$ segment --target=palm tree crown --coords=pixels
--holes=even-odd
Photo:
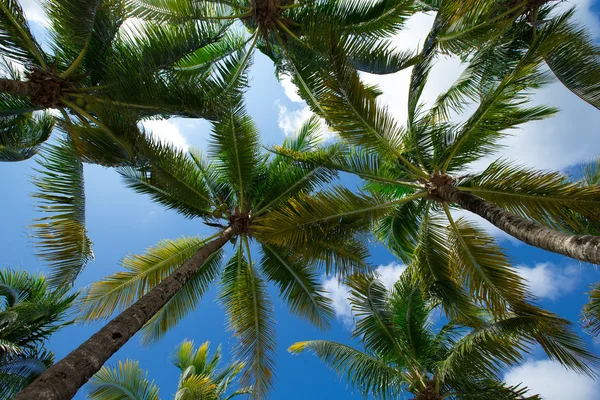
[[[365,245],[354,235],[367,227],[363,217],[357,218],[352,211],[357,207],[370,207],[372,202],[363,196],[335,187],[308,197],[308,193],[334,178],[334,173],[322,168],[302,168],[284,157],[261,155],[256,127],[246,113],[240,102],[231,109],[230,116],[215,124],[211,135],[209,153],[212,159],[206,159],[198,152],[185,153],[154,143],[148,150],[148,165],[139,168],[129,167],[122,170],[126,183],[137,191],[147,194],[160,203],[190,218],[201,218],[209,225],[224,230],[233,228],[235,249],[229,261],[221,268],[222,252],[213,253],[200,270],[150,321],[143,329],[143,341],[151,342],[157,339],[195,307],[210,281],[221,275],[221,299],[228,313],[230,326],[240,341],[239,355],[249,368],[243,382],[247,385],[251,376],[255,396],[262,397],[271,385],[275,340],[271,302],[266,289],[266,281],[274,283],[292,311],[320,327],[326,327],[332,314],[331,302],[325,295],[317,274],[319,265],[326,271],[344,274],[364,269]],[[128,256],[123,262],[128,272],[121,272],[91,286],[82,303],[84,319],[106,318],[116,310],[128,307],[170,275],[208,241],[200,238],[185,237],[175,240],[164,240],[141,255]],[[299,151],[313,149],[317,142],[318,120],[313,118],[303,126],[297,136],[286,139],[283,147]],[[260,248],[260,258],[254,257],[250,244],[255,241]]]
[[[76,298],[77,294],[67,294],[65,290],[51,291],[47,282],[43,276],[32,275],[22,271],[6,269],[0,271],[0,296],[2,300],[0,304],[0,397],[8,399],[12,397],[35,379],[54,362],[54,354],[44,348],[44,344],[53,333],[70,323],[65,321],[68,309]]]
[[[575,359],[582,358],[572,366],[577,369],[592,373],[583,360],[592,361],[595,356],[583,349],[583,343],[572,333],[566,334],[550,320],[537,316],[523,317],[510,314],[499,320],[492,320],[483,311],[478,318],[468,320],[451,320],[437,331],[433,329],[432,312],[436,306],[435,302],[424,300],[422,293],[409,273],[405,272],[389,292],[374,276],[354,276],[348,281],[351,288],[350,301],[357,320],[353,333],[365,348],[364,352],[339,343],[322,340],[299,342],[290,347],[291,353],[299,353],[305,350],[313,352],[324,362],[365,395],[372,395],[378,398],[403,398],[404,391],[411,392],[417,400],[464,399],[539,399],[539,396],[524,397],[528,389],[523,387],[510,387],[501,382],[504,368],[518,365],[530,350],[536,336],[543,332],[549,342],[557,340],[572,349],[583,350]]]
[[[240,373],[244,367],[244,363],[233,361],[224,367],[220,366],[222,357],[220,347],[211,357],[209,350],[210,342],[205,342],[195,350],[193,341],[185,340],[176,349],[172,359],[172,364],[179,368],[181,373],[177,389],[174,398],[178,400],[194,400],[198,399],[215,400],[227,400],[251,393],[251,387],[243,387],[232,390]],[[125,396],[131,400],[159,400],[159,389],[153,382],[148,380],[147,376],[136,361],[128,360],[124,362],[119,361],[117,368],[103,367],[90,382],[90,390],[87,396],[89,400],[111,400]]]

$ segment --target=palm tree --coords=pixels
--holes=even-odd
[[[35,379],[53,363],[54,355],[44,348],[44,344],[53,333],[71,323],[66,321],[67,311],[78,294],[68,294],[65,290],[51,291],[46,280],[43,276],[33,275],[23,271],[16,271],[9,269],[2,269],[0,273],[0,296],[2,300],[0,304],[0,398],[7,399],[12,397]]]
[[[83,161],[111,167],[142,162],[139,156],[147,138],[136,124],[141,118],[175,116],[217,118],[220,101],[215,101],[225,88],[234,93],[245,84],[243,76],[232,78],[239,59],[234,54],[226,62],[208,71],[181,73],[177,67],[192,56],[210,53],[211,47],[222,38],[225,26],[218,21],[202,23],[164,24],[150,22],[124,26],[129,12],[125,1],[56,0],[48,2],[46,8],[49,18],[50,51],[45,51],[32,35],[19,3],[12,0],[3,0],[0,6],[0,53],[6,61],[5,78],[0,78],[0,161],[18,161],[32,157],[49,137],[56,123],[64,135],[42,153],[40,176],[34,180],[38,190],[35,195],[40,201],[38,209],[45,213],[33,225],[38,254],[50,267],[49,283],[55,287],[72,283],[93,256],[90,239],[86,236]],[[53,117],[47,109],[58,109],[63,117]]]
[[[526,387],[509,387],[501,381],[504,369],[518,365],[531,350],[532,344],[540,337],[545,337],[547,346],[559,343],[574,352],[571,367],[580,372],[593,374],[593,367],[585,362],[597,363],[595,356],[584,348],[583,342],[563,325],[554,323],[554,317],[506,315],[503,319],[493,320],[484,312],[468,322],[464,320],[451,320],[438,330],[433,329],[432,312],[436,307],[436,302],[424,300],[423,294],[410,274],[405,272],[396,283],[390,293],[374,276],[353,276],[348,280],[351,288],[350,301],[357,320],[353,333],[365,349],[361,351],[340,343],[322,340],[300,342],[291,346],[289,351],[296,354],[309,350],[366,396],[371,395],[377,398],[405,398],[405,391],[411,392],[416,400],[467,399],[540,399],[538,395],[528,396]]]
[[[437,54],[453,54],[465,59],[480,58],[484,55],[487,61],[486,67],[488,75],[486,79],[491,79],[494,74],[518,61],[521,55],[537,46],[536,54],[549,68],[552,74],[572,92],[593,106],[600,109],[600,48],[586,30],[574,21],[575,6],[563,14],[558,11],[558,1],[546,0],[485,1],[477,0],[444,0],[427,3],[437,12],[433,27],[426,41],[427,47],[414,71],[422,72],[430,68]],[[543,46],[538,46],[536,42],[540,36],[548,36]]]
[[[456,210],[476,214],[525,243],[587,262],[600,263],[600,236],[573,234],[586,232],[577,216],[594,216],[600,204],[600,188],[572,182],[563,174],[524,168],[504,160],[494,161],[481,173],[472,173],[472,163],[498,150],[497,141],[519,125],[551,116],[556,109],[543,106],[526,107],[527,95],[545,82],[545,75],[541,72],[535,46],[496,84],[479,80],[477,74],[485,60],[472,60],[462,77],[427,111],[417,105],[425,82],[413,71],[406,128],[400,126],[386,108],[377,103],[377,94],[361,82],[357,72],[347,63],[342,49],[330,40],[331,69],[307,81],[314,90],[325,113],[321,114],[344,141],[314,152],[295,152],[284,149],[274,150],[308,165],[330,168],[355,174],[366,180],[367,188],[395,206],[393,212],[381,220],[376,235],[407,264],[412,264],[424,292],[434,294],[442,299],[447,311],[453,313],[460,303],[468,305],[469,301],[462,288],[464,282],[473,298],[500,313],[508,307],[527,308],[528,293],[522,279],[511,269],[509,260],[489,235],[466,219],[457,217]],[[477,103],[477,109],[463,122],[451,122],[449,114],[463,110],[469,100]],[[536,43],[541,45],[548,37],[540,33]]]
[[[323,168],[302,168],[284,158],[261,156],[257,130],[241,103],[236,103],[224,119],[214,124],[210,142],[211,161],[196,153],[186,154],[161,144],[151,143],[146,150],[147,165],[121,169],[127,184],[137,191],[149,195],[156,201],[190,218],[200,218],[219,231],[209,238],[189,237],[162,241],[142,254],[126,257],[123,264],[127,269],[91,286],[82,300],[83,321],[108,318],[117,310],[126,310],[52,368],[29,388],[22,398],[65,398],[74,394],[102,365],[116,351],[143,327],[143,340],[148,343],[158,339],[196,306],[208,286],[217,276],[221,277],[221,299],[228,313],[230,327],[240,342],[238,355],[249,366],[242,379],[244,385],[252,383],[254,396],[261,399],[269,389],[273,375],[275,339],[271,301],[266,290],[267,280],[275,284],[292,311],[320,327],[326,327],[332,312],[329,299],[323,295],[317,270],[342,274],[365,269],[366,245],[354,234],[367,231],[370,222],[357,210],[370,209],[375,216],[381,207],[368,197],[337,187],[309,196],[311,191],[331,180],[335,175]],[[319,121],[313,117],[296,136],[286,140],[283,147],[298,151],[314,149]],[[236,244],[231,259],[221,268],[222,248],[232,238]],[[260,258],[253,257],[250,245],[254,240],[260,248]]]
[[[3,39],[2,54],[9,63],[24,66],[24,75],[14,68],[10,68],[9,77],[0,79],[1,102],[0,107],[3,116],[11,116],[51,108],[68,111],[71,115],[94,126],[109,135],[118,135],[102,117],[107,108],[122,107],[135,110],[142,116],[155,115],[177,115],[195,117],[215,117],[217,91],[223,84],[222,69],[194,81],[180,77],[176,66],[192,55],[208,51],[223,35],[224,25],[218,22],[170,24],[146,23],[123,26],[128,16],[127,4],[121,1],[52,0],[45,6],[49,19],[50,53],[43,50],[31,33],[19,3],[11,0],[3,0],[0,9],[0,31]]]
[[[194,349],[194,342],[185,340],[177,347],[171,362],[182,371],[174,398],[180,400],[193,400],[197,399],[216,400],[228,400],[238,396],[251,393],[251,387],[243,387],[232,391],[232,387],[235,383],[238,376],[244,367],[244,363],[235,361],[220,369],[221,357],[220,346],[214,355],[210,356],[209,351],[209,342],[203,343],[198,349]],[[128,360],[124,362],[119,361],[117,368],[103,367],[92,379],[90,383],[90,391],[87,397],[91,400],[112,400],[125,397],[131,400],[159,400],[159,390],[153,381],[148,381],[147,374],[139,368],[139,362]]]
[[[314,103],[315,99],[297,71],[307,60],[325,62],[321,40],[323,34],[333,31],[343,44],[354,66],[363,71],[378,74],[392,73],[409,67],[417,61],[412,51],[397,51],[388,37],[399,31],[407,19],[417,12],[433,9],[428,4],[411,0],[366,2],[355,0],[341,3],[336,1],[254,0],[219,0],[207,2],[194,2],[186,0],[136,0],[132,2],[132,16],[148,20],[164,22],[195,21],[228,21],[229,28],[224,40],[214,46],[210,61],[220,61],[237,52],[244,52],[246,60],[250,58],[254,49],[258,49],[274,61],[279,74],[290,75],[302,92],[307,93],[307,101]],[[205,68],[207,56],[190,59],[183,69],[190,71]]]

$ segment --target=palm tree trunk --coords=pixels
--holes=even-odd
[[[208,257],[223,246],[236,232],[235,228],[229,227],[217,238],[209,242],[202,247],[178,269],[135,303],[112,320],[108,324],[60,361],[45,372],[13,400],[60,400],[71,399],[76,393],[102,366],[113,354],[117,351],[137,332],[197,273]]]
[[[23,96],[31,97],[36,95],[41,89],[41,85],[31,82],[1,78],[0,79],[0,92]]]
[[[549,251],[564,255],[578,260],[595,264],[600,264],[600,236],[584,235],[570,235],[546,227],[513,214],[501,208],[470,193],[461,191],[452,185],[444,185],[437,188],[439,197],[444,201],[456,203],[463,208],[480,216],[508,234],[530,245]]]

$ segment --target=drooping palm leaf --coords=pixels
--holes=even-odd
[[[38,251],[37,255],[49,264],[51,271],[49,283],[56,287],[66,284],[72,284],[89,260],[93,259],[92,244],[86,233],[85,224],[85,202],[83,168],[83,164],[75,152],[73,142],[68,139],[58,139],[57,143],[46,147],[42,150],[39,164],[43,169],[36,169],[39,176],[33,180],[38,191],[32,195],[39,201],[38,209],[47,215],[36,219],[32,227]]]

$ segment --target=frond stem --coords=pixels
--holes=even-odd
[[[44,60],[35,43],[34,39],[27,34],[27,33],[14,17],[9,10],[5,7],[4,3],[0,3],[0,7],[2,11],[7,17],[10,22],[16,29],[19,33],[22,38],[25,42],[26,46],[38,60],[42,68],[44,69],[48,68]]]
[[[61,74],[60,73],[60,78],[65,79],[72,75],[81,64],[89,47],[90,40],[88,39],[86,42],[77,58],[74,61],[68,68],[68,69]]]

